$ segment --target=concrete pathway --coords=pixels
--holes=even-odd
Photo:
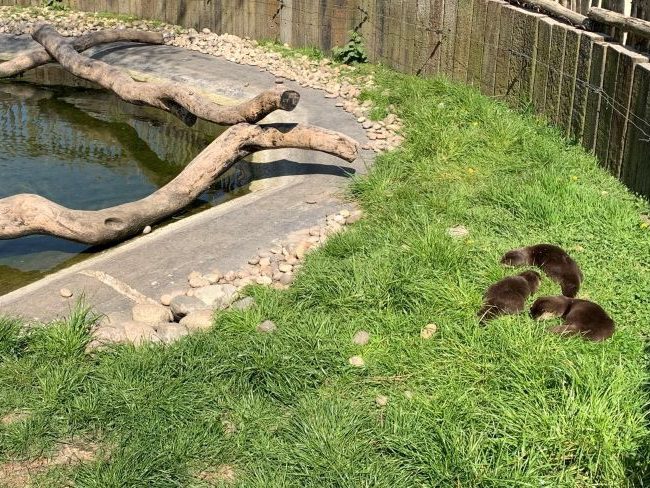
[[[267,169],[253,186],[254,192],[177,222],[155,229],[151,234],[134,239],[0,298],[0,314],[20,315],[27,319],[50,320],[66,314],[74,301],[62,298],[58,290],[69,287],[78,297],[82,292],[90,304],[101,313],[129,312],[134,303],[113,288],[81,272],[102,271],[155,300],[168,290],[186,286],[187,275],[195,270],[205,273],[214,268],[226,271],[239,269],[259,249],[264,249],[296,230],[316,225],[327,215],[343,208],[342,192],[351,175],[364,173],[374,154],[368,151],[351,164],[330,156],[308,151],[279,150],[260,152],[255,160]],[[170,46],[120,44],[103,46],[93,50],[93,57],[136,72],[141,76],[179,81],[226,99],[247,99],[276,84],[274,76],[255,67],[238,65],[219,58]],[[365,144],[367,137],[352,115],[335,106],[337,100],[325,98],[323,92],[301,87],[286,80],[286,86],[301,92],[301,102],[294,112],[275,112],[264,122],[293,122],[308,123],[340,131]],[[29,37],[0,36],[0,59],[7,59],[14,53],[34,45]]]

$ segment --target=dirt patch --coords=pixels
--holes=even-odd
[[[224,483],[231,484],[236,481],[236,472],[233,466],[225,464],[218,467],[204,471],[198,474],[198,478],[209,483]]]
[[[0,418],[0,425],[7,426],[16,423],[20,422],[25,419],[29,417],[29,412],[20,410],[11,411]]]
[[[68,444],[60,444],[54,454],[49,457],[42,457],[30,460],[12,460],[0,464],[0,483],[9,488],[23,488],[29,486],[34,477],[45,472],[49,469],[58,466],[72,465],[94,460],[99,449],[98,445],[91,443],[70,443]]]

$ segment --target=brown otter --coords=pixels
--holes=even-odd
[[[501,263],[505,265],[512,266],[532,265],[540,268],[552,280],[560,285],[563,295],[569,297],[575,297],[579,291],[581,283],[583,279],[583,275],[578,265],[563,249],[557,246],[549,244],[540,244],[512,250],[506,253],[501,259]]]
[[[483,323],[500,315],[505,314],[514,314],[522,312],[525,307],[525,303],[526,299],[537,291],[541,280],[539,273],[532,271],[527,271],[518,275],[507,277],[495,283],[489,287],[484,296],[484,304],[477,315],[481,323]]]
[[[612,336],[614,332],[614,322],[604,310],[597,304],[590,301],[560,296],[538,298],[531,307],[530,314],[535,319],[542,320],[553,317],[562,317],[564,324],[550,329],[553,333],[573,335],[582,335],[586,338],[593,341],[602,341]]]

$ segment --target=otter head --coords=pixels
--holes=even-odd
[[[530,310],[531,317],[536,320],[544,320],[557,317],[561,317],[565,314],[571,303],[572,299],[562,296],[547,296],[538,298],[533,304]]]
[[[540,285],[541,281],[541,277],[539,273],[535,271],[530,270],[522,273],[521,272],[519,276],[523,277],[528,283],[531,293],[534,294],[538,289]]]
[[[509,251],[502,256],[501,260],[501,264],[514,267],[529,264],[529,257],[528,253],[525,248],[520,248]]]

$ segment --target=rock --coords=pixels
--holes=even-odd
[[[370,340],[370,333],[364,330],[359,330],[361,331],[356,332],[352,340],[353,343],[360,346],[364,346],[368,344]]]
[[[295,253],[296,257],[300,260],[304,259],[305,256],[308,251],[313,247],[313,243],[312,243],[308,241],[302,241],[296,246]]]
[[[339,211],[339,215],[340,215],[344,218],[348,218],[351,214],[352,213],[348,210],[346,209]]]
[[[144,236],[148,234],[151,233],[152,229],[149,225],[145,227],[142,232]]]
[[[346,217],[346,224],[349,225],[357,222],[362,218],[363,214],[364,213],[360,210],[356,210],[352,212],[348,215],[350,216]]]
[[[293,273],[289,272],[288,273],[284,273],[280,276],[278,281],[283,285],[289,285],[293,281],[294,277]]]
[[[202,301],[195,297],[185,296],[177,296],[172,299],[170,306],[172,312],[175,318],[180,318],[197,311],[209,309],[209,307]]]
[[[182,325],[174,323],[163,323],[153,326],[157,334],[161,341],[168,344],[176,341],[181,338],[185,336],[189,333],[186,327]]]
[[[195,288],[199,288],[204,287],[210,285],[210,282],[206,277],[202,276],[193,276],[188,279],[190,287]]]
[[[420,337],[425,340],[429,340],[437,331],[437,326],[432,323],[427,325],[422,329],[420,333]]]
[[[255,302],[254,298],[250,297],[245,297],[241,299],[234,302],[230,307],[231,309],[238,310],[246,310],[254,306]]]
[[[185,291],[180,289],[178,290],[174,290],[168,293],[164,294],[160,297],[160,301],[162,305],[166,306],[170,306],[171,302],[175,297],[185,295]]]
[[[292,271],[293,270],[293,266],[291,264],[285,263],[281,263],[278,268],[280,272],[284,273],[288,273]]]
[[[375,404],[376,402],[377,406],[382,407],[386,406],[388,403],[388,397],[387,397],[383,395],[378,395],[375,400]]]
[[[365,366],[365,362],[361,356],[351,356],[348,361],[350,365],[360,368]]]
[[[211,328],[213,324],[213,311],[208,309],[209,310],[199,310],[191,313],[187,315],[180,321],[180,325],[186,327],[189,331],[204,330]]]
[[[237,288],[231,284],[217,284],[208,286],[195,290],[194,296],[212,308],[225,309],[237,298]]]
[[[132,317],[134,321],[148,324],[152,324],[164,322],[170,322],[172,318],[171,312],[166,308],[160,305],[148,303],[141,303],[135,305],[132,309]]]
[[[202,31],[203,34],[211,34],[211,30],[208,28],[203,28]]]
[[[272,277],[268,276],[260,276],[256,278],[256,280],[257,284],[262,285],[269,285],[273,283]]]
[[[318,201],[318,197],[313,195],[309,196],[307,196],[304,201],[305,203],[310,204],[316,204]]]
[[[102,345],[104,344],[121,343],[126,341],[127,339],[124,327],[105,326],[101,326],[94,330],[92,334],[92,339]]]
[[[465,237],[469,236],[469,232],[466,227],[462,225],[458,225],[447,229],[447,234],[453,238],[459,239]]]
[[[270,266],[271,262],[271,261],[270,257],[264,257],[259,259],[259,266],[263,268],[263,267]]]
[[[205,277],[211,285],[212,284],[216,284],[221,279],[222,275],[217,271],[218,272],[212,272],[208,274],[205,275]]]
[[[256,256],[248,260],[248,264],[252,265],[256,265],[259,264],[260,260],[260,257],[258,256]]]
[[[127,341],[135,345],[140,345],[146,342],[160,342],[160,338],[158,337],[154,328],[150,325],[133,321],[124,323],[123,326],[126,336]]]
[[[260,333],[271,333],[277,330],[277,327],[275,323],[270,320],[266,320],[257,326],[256,330]]]
[[[69,289],[67,288],[63,288],[61,289],[60,290],[60,296],[64,298],[70,298],[73,296],[73,292]]]

